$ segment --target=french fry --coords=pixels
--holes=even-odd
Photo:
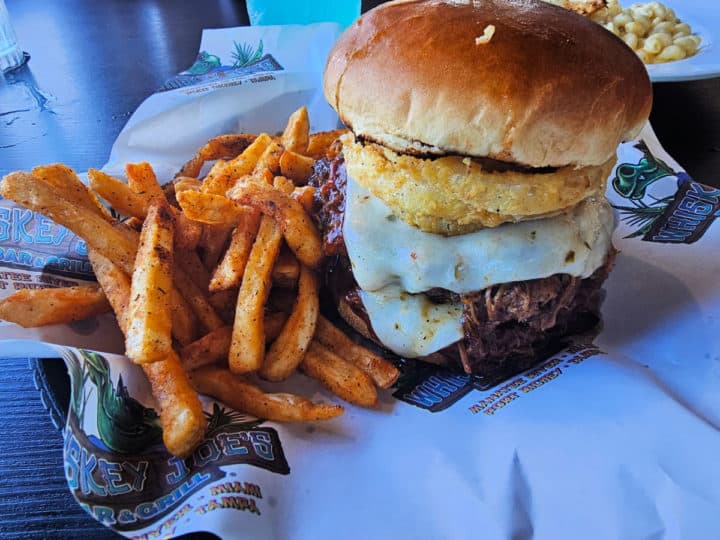
[[[182,346],[192,342],[196,338],[198,325],[198,320],[191,307],[184,297],[178,290],[176,286],[173,286],[170,300],[172,312],[172,335]]]
[[[279,159],[280,171],[282,175],[291,179],[296,183],[301,184],[306,184],[313,170],[313,166],[315,162],[314,158],[307,157],[289,150],[286,150]]]
[[[204,292],[208,290],[210,278],[210,274],[204,266],[199,256],[195,250],[180,249],[176,249],[174,253],[174,260],[176,265],[180,267],[200,290]]]
[[[311,268],[318,268],[323,256],[320,235],[312,220],[298,202],[283,192],[268,185],[252,183],[251,184],[237,185],[228,192],[228,196],[239,203],[251,206],[276,220],[288,245],[302,263]]]
[[[171,300],[173,282],[171,270],[173,266],[173,220],[164,197],[153,200],[144,223],[137,252],[134,271],[132,275],[129,314],[130,323],[126,333],[126,355],[138,364],[152,362],[165,358],[172,349],[172,339],[171,335],[172,323]]]
[[[240,155],[226,162],[215,171],[215,167],[206,177],[203,183],[202,190],[204,192],[224,195],[229,188],[235,183],[235,180],[245,175],[252,173],[258,161],[267,147],[273,142],[271,137],[264,133],[258,136]]]
[[[272,182],[267,182],[268,185],[272,184],[278,190],[287,195],[291,195],[295,187],[294,183],[289,179],[283,176],[275,176]]]
[[[319,300],[318,281],[313,271],[301,265],[298,286],[298,293],[294,308],[277,339],[273,343],[267,353],[259,374],[263,378],[273,381],[283,380],[293,373],[302,360],[315,332],[315,327],[319,309]]]
[[[336,395],[345,401],[365,407],[373,407],[377,401],[377,390],[371,378],[361,370],[315,341],[312,341],[300,365],[303,372],[318,381]]]
[[[74,204],[66,198],[61,191],[35,179],[32,175],[22,172],[15,172],[4,177],[0,189],[0,195],[38,213],[43,214],[86,240],[88,244],[120,266],[128,274],[132,273],[136,249],[136,245],[131,238],[97,213],[84,206]]]
[[[0,319],[11,322],[27,328],[55,324],[61,324],[81,320],[111,311],[111,307],[102,289],[97,285],[55,288],[33,289],[20,290],[0,301]]]
[[[303,186],[297,187],[293,190],[292,197],[300,203],[303,208],[309,215],[313,213],[314,198],[315,188],[307,185]]]
[[[274,284],[280,287],[290,288],[294,288],[297,284],[300,271],[300,266],[297,260],[289,249],[285,246],[282,246],[272,271],[272,280]]]
[[[195,221],[202,223],[229,226],[234,226],[249,212],[256,213],[249,208],[237,205],[236,203],[228,199],[223,195],[193,191],[187,191],[178,192],[176,196],[179,204],[186,216]]]
[[[284,150],[278,143],[273,141],[267,146],[262,154],[259,158],[252,172],[261,172],[266,169],[270,171],[274,177],[274,175],[280,172],[280,160]]]
[[[122,222],[126,227],[138,233],[142,230],[142,227],[144,219],[139,218],[135,217],[131,217]]]
[[[232,335],[232,326],[228,325],[220,327],[182,348],[180,355],[182,363],[187,370],[199,369],[204,366],[226,364]],[[271,312],[264,315],[265,337],[266,345],[278,337],[287,318],[287,314],[280,312]]]
[[[146,199],[149,204],[159,200],[166,201],[166,197],[150,164],[146,162],[128,163],[125,169],[129,187],[136,193]]]
[[[187,371],[198,369],[205,366],[220,364],[227,360],[232,334],[232,326],[226,325],[218,328],[182,348],[180,355],[181,362]]]
[[[237,301],[231,344],[228,358],[230,369],[235,373],[245,373],[259,369],[263,361],[265,346],[263,316],[264,306],[270,290],[272,268],[277,257],[282,237],[281,231],[272,219],[266,216],[262,220],[245,269]]]
[[[164,443],[170,453],[179,457],[187,457],[203,438],[207,423],[199,400],[175,352],[171,351],[168,357],[158,361],[142,365],[160,412]],[[117,265],[97,252],[91,249],[88,254],[96,276],[116,314],[120,328],[125,333],[129,325],[128,308],[130,294],[130,279]]]
[[[151,166],[146,162],[126,164],[126,173],[130,188],[138,195],[144,198],[148,205],[157,200],[167,201],[166,195],[159,183]],[[179,248],[194,249],[199,241],[202,231],[200,226],[175,208],[169,207],[175,219],[175,242]]]
[[[130,322],[128,317],[129,313],[128,308],[129,304],[131,283],[130,278],[122,269],[96,250],[92,248],[88,250],[88,258],[92,266],[95,276],[114,312],[119,326],[124,335],[126,333]]]
[[[216,292],[233,288],[239,287],[256,236],[260,225],[261,215],[254,210],[243,215],[233,230],[230,243],[221,261],[213,273],[209,285],[209,291]]]
[[[324,420],[336,417],[344,412],[343,406],[320,403],[315,403],[307,399],[287,393],[266,393],[242,377],[236,375],[225,369],[214,367],[208,367],[190,373],[192,383],[199,392],[213,397],[225,403],[235,409],[257,417],[272,421],[287,422]]]
[[[344,129],[335,130],[315,133],[310,135],[307,150],[301,153],[316,160],[326,156],[331,146],[338,138],[347,133],[350,130]]]
[[[321,315],[319,314],[314,339],[331,351],[352,363],[370,376],[379,388],[389,388],[396,382],[400,374],[398,370],[388,361],[362,346],[354,342],[342,331]]]
[[[201,181],[196,178],[181,176],[175,178],[173,182],[175,196],[184,191],[199,191],[202,185],[202,181]]]
[[[202,229],[202,233],[199,241],[198,246],[202,254],[201,257],[206,269],[211,270],[216,267],[220,258],[221,257],[231,235],[233,228],[225,225],[215,225],[205,224]]]
[[[173,273],[175,285],[177,289],[189,305],[206,331],[213,331],[224,324],[222,320],[211,305],[204,291],[199,288],[181,267],[176,266]]]
[[[221,318],[226,324],[230,324],[233,322],[235,309],[239,288],[235,288],[222,291],[209,293],[209,301],[210,303]]]
[[[203,439],[207,425],[207,421],[203,411],[201,403],[176,353],[172,351],[165,359],[147,364],[143,364],[143,369],[150,384],[153,396],[160,412],[160,419],[163,430],[163,441],[168,451],[173,455],[180,457],[187,457]]]
[[[281,137],[281,142],[284,148],[296,153],[303,154],[307,151],[309,139],[309,121],[307,109],[304,105],[290,115],[287,125]]]
[[[42,181],[62,191],[68,200],[78,205],[84,206],[90,210],[97,213],[109,221],[114,221],[106,209],[98,200],[94,193],[87,188],[80,180],[72,169],[62,164],[53,164],[33,168],[32,175]]]
[[[234,158],[240,154],[256,139],[256,135],[252,134],[240,133],[242,134],[230,134],[222,135],[212,138],[202,147],[197,152],[194,157],[185,164],[176,176],[180,176],[198,178],[205,162],[222,159],[226,160]]]

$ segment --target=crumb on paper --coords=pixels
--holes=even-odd
[[[495,25],[488,25],[484,28],[483,35],[475,38],[475,44],[478,45],[485,44],[489,43],[493,36],[495,32]]]

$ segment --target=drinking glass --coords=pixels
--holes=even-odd
[[[18,67],[25,62],[25,54],[18,48],[16,35],[12,26],[4,0],[0,0],[0,71],[6,72]]]

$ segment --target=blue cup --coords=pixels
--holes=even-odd
[[[307,24],[321,22],[337,22],[343,29],[347,27],[359,17],[361,8],[361,0],[247,0],[246,4],[251,25],[272,25]]]

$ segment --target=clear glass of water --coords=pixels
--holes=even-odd
[[[0,71],[4,72],[17,68],[25,62],[25,56],[22,50],[18,48],[16,35],[12,26],[4,0],[0,0]]]
[[[361,8],[361,0],[247,0],[246,4],[251,25],[308,24],[318,22],[338,22],[343,29],[349,26],[359,16]]]

